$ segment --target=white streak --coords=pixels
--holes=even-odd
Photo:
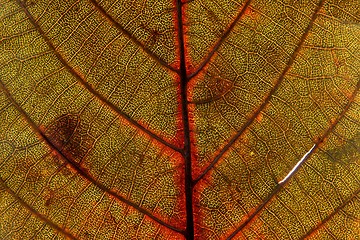
[[[316,144],[314,144],[310,150],[306,153],[305,154],[298,162],[293,168],[286,176],[283,180],[279,181],[279,184],[281,184],[287,180],[299,167],[307,158],[310,153],[311,153],[314,148],[315,148]]]

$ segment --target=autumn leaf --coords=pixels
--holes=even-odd
[[[360,239],[360,96],[360,0],[253,1],[201,0],[152,1],[38,0],[0,0],[0,239],[320,239]]]

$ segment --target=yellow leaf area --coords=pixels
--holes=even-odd
[[[175,39],[173,14],[169,9],[173,7],[171,2],[158,3],[150,1],[135,4],[131,1],[124,2],[66,1],[5,1],[0,1],[0,189],[0,239],[155,239],[180,238],[179,229],[184,221],[181,157],[174,149],[182,143],[177,138],[179,128],[177,94],[178,89],[173,66],[177,65],[175,57]]]
[[[0,239],[301,239],[360,239],[360,95],[360,0],[279,0],[121,0],[117,1],[91,0],[0,0]]]
[[[194,139],[197,150],[197,160],[194,164],[195,193],[198,233],[203,239],[222,239],[226,238],[243,239],[357,239],[360,235],[360,167],[360,112],[358,91],[360,86],[360,1],[245,1],[237,3],[230,1],[193,1],[187,5],[189,20],[189,51],[195,71],[191,79],[191,98],[194,120]],[[288,178],[284,178],[308,151],[305,161]]]

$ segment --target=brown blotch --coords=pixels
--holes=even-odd
[[[150,28],[145,24],[141,22],[140,27],[143,29],[149,34],[149,36],[147,40],[145,42],[146,45],[151,46],[155,45],[159,40],[161,40],[163,33],[156,29]]]
[[[215,12],[211,10],[206,8],[207,14],[206,14],[209,21],[213,23],[212,27],[215,28],[213,32],[217,37],[222,37],[224,30],[223,26],[224,24],[215,13]]]
[[[208,86],[211,90],[212,94],[212,96],[204,99],[191,102],[191,103],[198,104],[204,104],[213,102],[218,100],[222,98],[228,93],[229,93],[234,86],[234,83],[231,81],[230,80],[218,77],[213,77],[208,84]]]
[[[83,126],[82,126],[80,117],[75,114],[66,114],[57,118],[51,125],[46,128],[45,132],[45,136],[49,139],[56,151],[60,153],[73,163],[80,164],[90,150],[94,141],[87,133]]]
[[[48,189],[48,192],[45,197],[45,201],[44,205],[47,207],[49,207],[54,201],[55,193],[54,191],[50,189],[49,191]]]

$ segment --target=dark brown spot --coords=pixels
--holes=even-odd
[[[141,22],[140,27],[143,28],[149,35],[149,36],[147,40],[145,42],[146,45],[151,46],[155,45],[161,38],[163,34],[162,32],[161,32],[157,29],[149,28],[146,24],[142,23]]]
[[[45,191],[46,193],[44,198],[45,202],[44,204],[47,208],[48,207],[52,204],[54,203],[55,199],[55,191],[54,191],[47,187]]]
[[[56,150],[66,157],[68,161],[75,163],[81,163],[81,162],[91,148],[94,141],[87,133],[86,129],[84,127],[81,123],[81,120],[79,116],[75,114],[65,114],[56,119],[45,131],[45,134],[53,145]]]
[[[45,202],[45,206],[47,207],[50,206],[51,202],[51,197],[48,197]]]

